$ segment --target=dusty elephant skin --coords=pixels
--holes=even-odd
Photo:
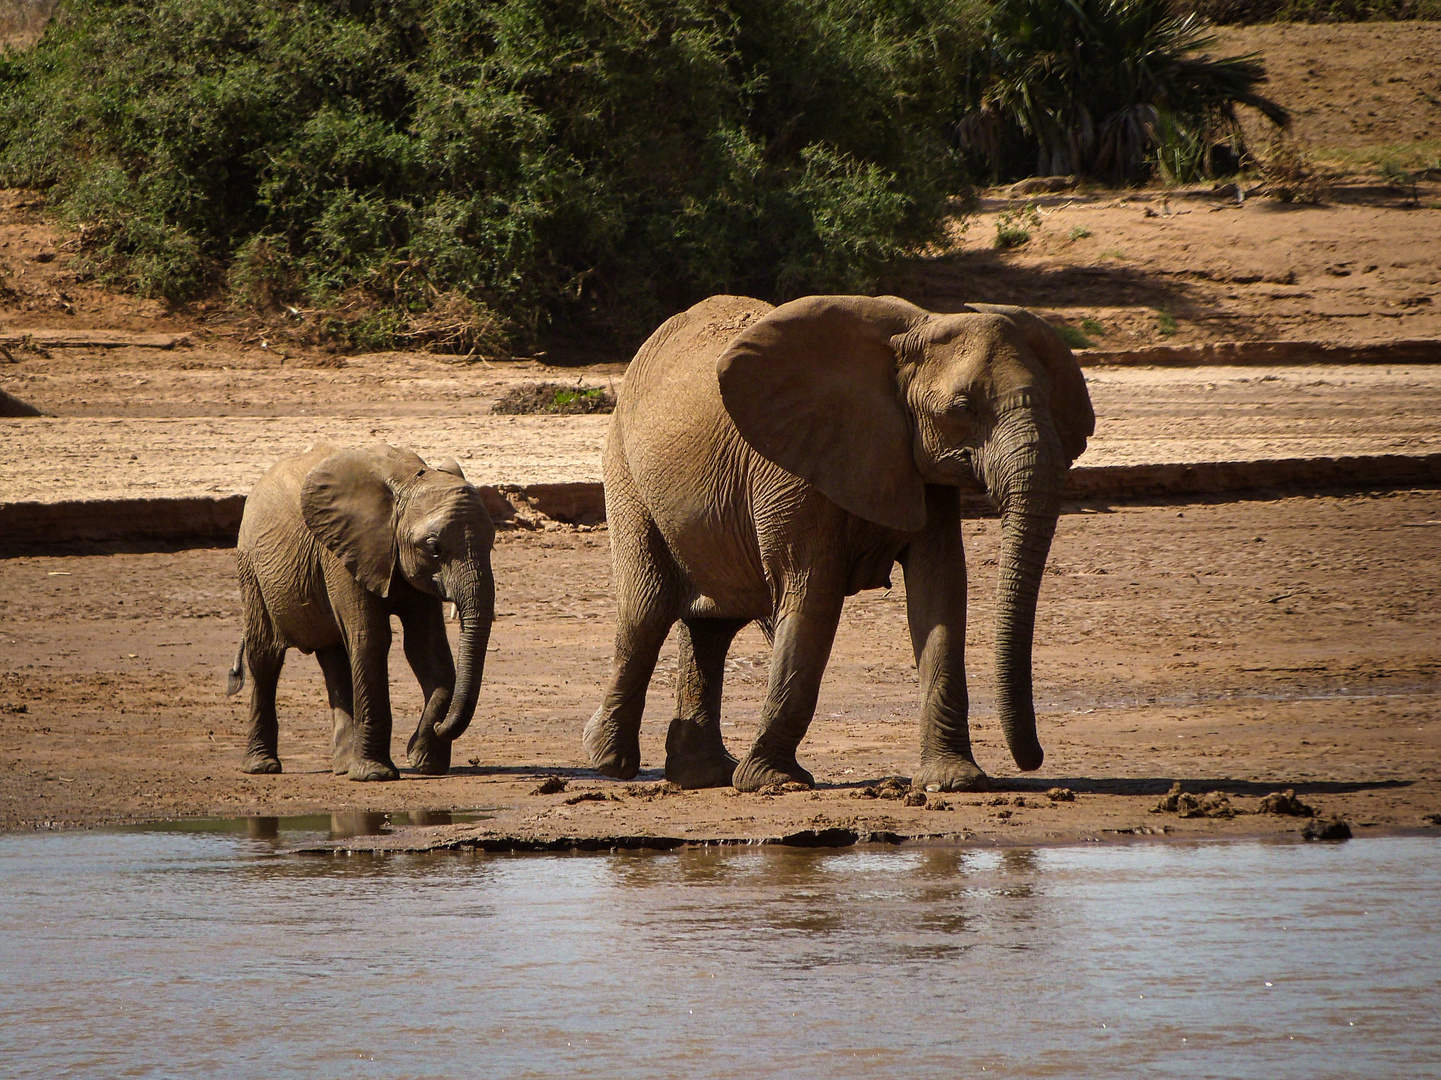
[[[777,307],[741,297],[714,297],[669,320],[643,345],[632,364],[607,439],[604,468],[618,611],[613,673],[605,698],[584,731],[591,764],[608,776],[632,778],[640,767],[639,729],[646,693],[661,645],[674,623],[682,622],[676,710],[666,742],[666,777],[685,788],[725,785],[752,792],[777,783],[815,783],[795,754],[811,720],[844,599],[863,590],[888,586],[892,565],[900,561],[906,575],[909,626],[922,689],[919,788],[935,791],[978,790],[988,784],[971,751],[965,669],[966,574],[957,491],[981,481],[1003,514],[996,631],[998,711],[1011,755],[1023,771],[1042,765],[1031,693],[1031,649],[1037,594],[1058,515],[1064,475],[1094,430],[1094,414],[1079,367],[1063,340],[1044,322],[1020,308],[981,305],[939,316],[895,297],[809,297]],[[750,621],[759,621],[773,645],[767,695],[754,745],[737,764],[720,738],[721,681],[730,641]]]
[[[494,612],[494,585],[490,558],[495,534],[480,495],[451,460],[432,470],[416,454],[387,445],[353,451],[322,444],[272,467],[247,499],[236,554],[246,625],[227,691],[239,691],[246,661],[253,679],[249,736],[242,769],[248,773],[280,773],[275,692],[287,648],[315,653],[323,671],[333,716],[332,770],[353,780],[394,780],[399,774],[389,754],[392,720],[387,662],[391,641],[390,616],[401,619],[406,657],[425,696],[421,718],[407,748],[411,766],[425,774],[447,773],[452,742],[463,733],[473,714]],[[446,635],[442,600],[454,601],[461,620],[458,676]]]

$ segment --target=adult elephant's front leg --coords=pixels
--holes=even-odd
[[[391,641],[389,614],[375,605],[367,605],[367,609],[346,624],[346,646],[350,661],[352,682],[355,756],[346,774],[350,780],[365,781],[395,780],[400,775],[389,753],[392,721],[389,693],[388,658]]]
[[[842,588],[818,589],[813,586],[807,595],[784,599],[775,619],[773,649],[766,700],[755,744],[734,771],[733,784],[738,791],[756,791],[772,783],[797,782],[813,787],[815,777],[799,765],[795,754],[814,714],[819,688],[835,636],[844,598]]]
[[[921,684],[921,764],[912,782],[917,789],[935,791],[981,791],[989,788],[987,776],[974,762],[969,733],[965,656],[967,581],[957,493],[954,488],[927,486],[927,525],[899,556],[905,573],[908,620]]]

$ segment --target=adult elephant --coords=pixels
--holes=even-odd
[[[979,790],[988,782],[972,757],[964,665],[966,575],[960,527],[959,489],[981,482],[1002,511],[997,640],[998,710],[1012,756],[1025,771],[1041,766],[1031,691],[1031,648],[1037,595],[1057,518],[1065,473],[1094,430],[1094,415],[1082,374],[1068,347],[1045,322],[1022,308],[976,305],[956,314],[935,314],[895,297],[816,296],[774,307],[751,299],[718,295],[669,320],[643,345],[630,366],[605,445],[604,472],[618,614],[612,683],[583,735],[592,764],[604,774],[629,779],[640,767],[638,732],[648,684],[662,643],[676,620],[682,621],[676,713],[666,738],[666,777],[686,788],[732,784],[743,792],[786,781],[814,784],[795,756],[812,716],[845,596],[887,585],[894,561],[904,566],[910,631],[922,687],[920,764],[913,783],[927,790]],[[724,748],[719,725],[724,660],[735,633],[757,619],[773,643],[767,695],[755,744],[738,764]]]
[[[406,750],[412,766],[423,774],[444,774],[449,770],[452,742],[464,732],[474,712],[494,610],[494,584],[490,561],[495,531],[479,493],[452,460],[433,470],[413,452],[386,445],[350,451],[324,444],[279,463],[265,474],[247,499],[239,533],[237,561],[246,624],[226,692],[234,694],[243,684],[243,662],[248,660],[253,682],[248,745],[242,767],[248,773],[280,773],[275,696],[286,649],[314,652],[323,670],[333,714],[332,768],[354,780],[392,780],[399,775],[390,755],[391,717],[388,669],[392,614],[402,621],[405,654],[426,698],[421,718]],[[443,616],[443,600],[454,601],[461,621],[458,674],[452,659]]]

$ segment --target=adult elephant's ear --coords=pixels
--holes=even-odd
[[[1088,438],[1095,433],[1095,416],[1083,374],[1073,352],[1052,326],[1029,310],[1017,306],[974,304],[968,306],[975,310],[1007,316],[1022,332],[1027,343],[1040,360],[1051,381],[1051,405],[1054,423],[1069,461],[1074,462],[1086,448]]]
[[[394,515],[397,490],[426,468],[418,456],[394,447],[385,446],[363,451],[341,450],[323,459],[306,474],[301,493],[301,510],[307,529],[371,592],[387,597],[397,556]]]
[[[811,483],[841,507],[865,519],[903,531],[917,531],[925,525],[924,484],[914,462],[912,425],[897,383],[897,357],[890,340],[930,318],[927,311],[896,297],[814,296],[779,305],[738,335],[716,362],[720,391],[726,409],[743,438],[763,457]]]

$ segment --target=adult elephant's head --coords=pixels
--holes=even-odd
[[[475,708],[494,611],[494,583],[490,559],[495,531],[478,489],[467,482],[453,460],[431,469],[415,453],[384,445],[363,450],[338,450],[309,471],[302,486],[302,510],[306,526],[367,590],[387,598],[399,577],[421,592],[454,602],[461,624],[456,684],[445,717],[436,723],[435,734],[448,741],[458,738],[468,726]]]
[[[1058,513],[1065,473],[1094,431],[1094,412],[1074,355],[1050,326],[1024,309],[980,305],[956,314],[934,314],[895,297],[807,297],[779,306],[751,325],[731,343],[716,365],[724,405],[742,436],[764,457],[809,482],[843,508],[865,519],[909,533],[925,526],[925,484],[984,485],[1002,513],[997,626],[998,710],[1012,756],[1022,770],[1038,769],[1044,756],[1036,736],[1031,686],[1031,652],[1037,596]]]

